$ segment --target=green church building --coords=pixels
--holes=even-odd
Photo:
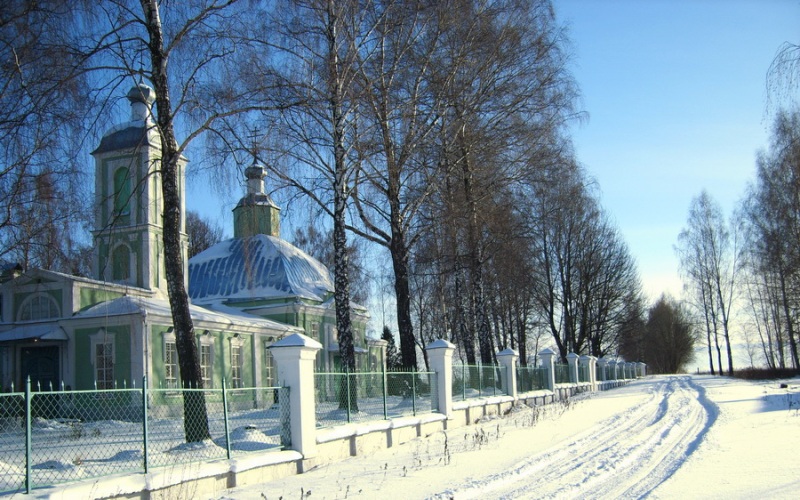
[[[126,95],[131,105],[131,120],[109,129],[93,153],[95,164],[95,213],[93,278],[78,277],[42,269],[23,270],[13,266],[4,267],[0,283],[0,390],[19,390],[29,376],[34,390],[111,388],[137,384],[146,376],[151,387],[176,387],[180,386],[175,339],[166,289],[161,216],[163,206],[158,166],[160,143],[152,117],[153,89],[140,83]],[[234,210],[234,236],[185,261],[191,308],[205,387],[220,387],[224,379],[231,387],[274,386],[275,368],[268,347],[277,340],[291,333],[303,333],[323,343],[316,365],[320,371],[335,370],[339,363],[332,281],[327,267],[279,237],[280,211],[264,190],[265,169],[256,164],[246,169],[247,192]],[[367,310],[354,304],[352,311],[359,366],[370,369],[383,362],[383,342],[366,340]],[[185,199],[184,162],[180,165],[181,197]],[[189,246],[185,231],[182,237],[185,257]]]

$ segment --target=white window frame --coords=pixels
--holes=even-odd
[[[164,376],[164,383],[166,388],[171,389],[178,389],[180,385],[179,367],[177,355],[177,350],[176,337],[173,329],[171,328],[163,334],[163,354]],[[173,359],[170,360],[168,355],[170,352],[174,354]],[[168,348],[171,344],[172,349]]]
[[[334,346],[338,344],[338,330],[335,325],[326,325],[326,328],[328,340],[328,346]]]
[[[198,339],[198,354],[200,365],[201,377],[204,389],[208,389],[213,388],[214,344],[214,338],[207,329]],[[204,352],[208,354],[204,358]]]
[[[231,372],[230,388],[243,388],[243,348],[244,340],[237,335],[230,339],[230,361]]]
[[[114,371],[116,348],[113,334],[109,334],[104,328],[100,328],[96,333],[89,336],[90,340],[90,358],[95,385],[98,390],[105,390],[114,389]],[[110,353],[104,352],[103,359],[110,358],[110,367],[105,365],[106,361],[101,361],[98,355],[98,346],[108,346]],[[101,369],[104,375],[102,381],[99,376]]]
[[[275,360],[272,355],[270,347],[273,343],[273,339],[270,337],[264,344],[264,349],[265,353],[263,363],[264,361],[265,373],[265,385],[268,387],[277,387],[277,374]]]
[[[43,292],[38,292],[24,299],[20,306],[17,317],[17,321],[33,321],[60,318],[61,314],[60,308],[58,303],[50,294]],[[41,315],[42,305],[42,299],[48,304],[48,310],[46,315]],[[28,313],[27,318],[25,314],[26,310]]]

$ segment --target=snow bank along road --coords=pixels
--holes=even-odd
[[[402,446],[324,466],[307,473],[225,493],[220,499],[269,499],[305,497],[311,499],[377,498],[388,499],[557,498],[796,498],[800,486],[800,380],[792,380],[789,389],[779,389],[776,382],[756,383],[726,378],[673,376],[643,378],[624,387],[601,393],[583,394],[565,402],[534,408],[523,407],[502,418],[427,436]]]

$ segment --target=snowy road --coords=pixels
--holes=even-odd
[[[649,397],[642,403],[602,421],[557,447],[527,458],[506,471],[445,492],[434,498],[507,498],[511,499],[553,497],[639,498],[647,494],[673,474],[696,448],[716,418],[717,409],[706,397],[703,389],[692,383],[688,377],[661,379],[650,388]]]
[[[214,498],[239,500],[303,498],[310,500],[353,499],[426,499],[637,498],[795,498],[800,485],[800,379],[791,380],[785,389],[776,382],[753,382],[709,376],[665,376],[636,380],[627,386],[600,393],[585,393],[568,401],[535,408],[523,408],[505,417],[430,435],[401,446],[319,467],[304,474],[230,491]]]

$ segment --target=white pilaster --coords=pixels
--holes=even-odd
[[[579,355],[573,352],[567,353],[567,360],[569,368],[569,374],[570,382],[576,384],[580,383],[579,376],[578,367]]]
[[[439,339],[429,344],[425,349],[427,353],[430,366],[432,370],[436,373],[437,403],[438,411],[443,414],[449,419],[452,415],[452,382],[453,378],[452,369],[452,359],[455,348],[453,344],[443,339]]]
[[[501,381],[504,392],[515,399],[517,399],[516,366],[516,362],[519,356],[518,352],[512,349],[508,348],[497,354],[498,361],[504,368],[501,372]]]
[[[542,362],[542,366],[546,369],[546,388],[551,391],[555,391],[555,379],[554,358],[556,354],[552,349],[546,348],[538,354]]]
[[[277,378],[279,385],[289,388],[289,393],[291,441],[291,448],[301,453],[305,459],[316,456],[316,440],[314,370],[316,356],[322,345],[315,340],[299,333],[290,335],[282,339],[270,346],[270,350],[275,361],[277,369]]]

